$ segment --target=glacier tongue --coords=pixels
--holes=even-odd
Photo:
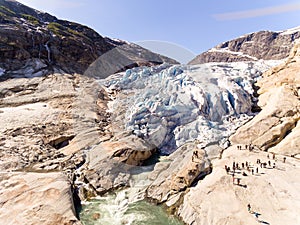
[[[222,63],[213,63],[191,66],[170,66],[165,64],[160,66],[150,68],[146,67],[130,69],[124,73],[107,78],[105,85],[110,93],[116,90],[120,92],[111,105],[112,112],[120,111],[120,105],[122,105],[125,116],[118,123],[134,134],[146,140],[151,144],[156,145],[162,154],[170,154],[180,146],[189,141],[198,140],[199,147],[203,147],[212,142],[219,143],[221,146],[226,144],[226,138],[238,127],[251,118],[253,114],[251,111],[253,95],[253,91],[252,84],[258,79],[263,71],[267,70],[270,66],[263,62],[254,62]]]

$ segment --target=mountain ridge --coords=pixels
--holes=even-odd
[[[256,61],[261,59],[268,60],[278,60],[286,58],[289,54],[296,40],[300,38],[300,26],[295,28],[290,29],[283,31],[262,31],[254,32],[240,36],[240,37],[221,43],[210,49],[200,54],[190,61],[188,64],[192,65],[196,64],[200,64],[210,62],[227,62],[250,61],[254,60]]]
[[[123,61],[127,63],[119,68],[114,68],[114,64],[110,65],[110,74],[133,66],[146,65],[150,66],[160,64],[166,62],[173,64],[179,63],[172,59],[154,53],[137,45],[122,41],[117,43],[111,39],[102,36],[92,29],[87,26],[65,20],[61,20],[47,13],[41,12],[26,6],[16,1],[12,1],[0,0],[0,19],[1,23],[0,38],[1,50],[0,67],[6,71],[2,77],[18,77],[23,72],[28,72],[30,76],[38,76],[52,73],[61,70],[68,73],[76,73],[83,74],[88,67],[92,63],[104,54],[114,49],[120,50],[115,56],[115,60]]]

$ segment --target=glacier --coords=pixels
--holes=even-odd
[[[197,141],[199,147],[203,148],[211,143],[215,143],[224,148],[229,145],[227,138],[239,127],[255,115],[251,110],[255,99],[254,94],[253,83],[261,78],[262,72],[281,62],[279,61],[253,61],[249,62],[219,63],[210,63],[198,65],[172,65],[165,64],[154,67],[142,67],[129,69],[125,72],[116,74],[107,78],[103,84],[108,93],[114,93],[114,99],[109,106],[117,125],[145,140],[150,144],[156,146],[162,155],[169,155],[186,142]]]
[[[0,67],[0,78],[3,74],[4,76],[5,70]]]

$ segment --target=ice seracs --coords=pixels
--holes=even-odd
[[[251,118],[254,114],[251,111],[254,91],[252,85],[260,76],[262,71],[266,70],[271,66],[261,61],[254,62],[220,63],[212,63],[190,66],[171,66],[166,64],[159,66],[150,68],[146,67],[130,69],[124,73],[110,77],[106,81],[106,86],[109,92],[117,89],[120,93],[110,105],[112,112],[123,111],[125,115],[119,124],[123,124],[126,129],[136,135],[146,140],[151,144],[157,146],[160,150],[162,154],[169,154],[185,143],[194,140],[198,140],[202,148],[212,142],[216,142],[222,145],[226,143],[226,138],[233,133],[235,129]]]
[[[0,67],[0,78],[3,74],[4,75],[5,70]]]

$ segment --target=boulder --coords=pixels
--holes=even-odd
[[[92,185],[94,190],[98,193],[104,193],[110,190],[120,188],[118,187],[128,186],[131,174],[130,170],[136,166],[140,166],[155,153],[156,149],[155,146],[150,145],[143,140],[133,135],[130,135],[117,140],[112,139],[112,140],[101,143],[90,150],[87,155],[87,160],[83,174],[86,181]]]

